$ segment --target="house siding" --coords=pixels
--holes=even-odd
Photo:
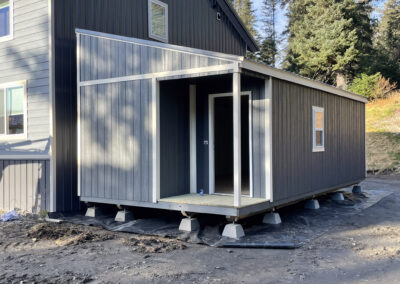
[[[13,5],[13,39],[0,42],[0,84],[22,81],[26,81],[27,113],[27,138],[20,140],[0,140],[0,210],[7,210],[18,209],[29,212],[37,213],[45,209],[50,210],[50,169],[48,157],[50,146],[50,120],[49,71],[49,0],[32,1],[24,0],[14,0]],[[36,160],[38,155],[43,155],[44,160]],[[10,157],[19,157],[15,161]],[[35,154],[35,158],[29,157]]]
[[[27,94],[27,139],[23,141],[0,141],[0,155],[8,155],[17,154],[28,155],[33,152],[36,154],[48,154],[49,148],[49,129],[50,125],[49,104],[49,31],[48,0],[31,1],[25,0],[14,0],[14,20],[13,39],[8,41],[0,42],[0,84],[26,80]]]
[[[89,201],[98,199],[112,201],[118,204],[119,200],[146,202],[152,202],[153,186],[152,170],[153,166],[153,150],[152,107],[154,103],[152,97],[152,79],[145,78],[133,80],[126,79],[122,82],[110,83],[99,81],[92,85],[80,86],[79,108],[78,113],[80,117],[80,184],[82,200]],[[159,47],[107,38],[104,34],[100,39],[97,35],[79,34],[79,71],[81,84],[90,84],[94,81],[126,76],[154,74],[155,73],[231,64],[233,61],[197,54],[174,50],[167,46]],[[185,190],[184,182],[189,177],[185,177],[180,183],[173,186],[161,183],[161,192],[168,195],[173,191]],[[173,79],[199,76],[199,74],[173,75]],[[233,70],[205,72],[201,75],[205,76]],[[172,119],[166,112],[167,117],[162,119],[161,126]],[[165,138],[165,127],[160,132]],[[161,108],[161,115],[165,115],[165,109]],[[161,155],[171,154],[162,150]],[[161,171],[161,180],[166,174]],[[165,162],[165,156],[161,158],[161,163]],[[161,81],[160,88],[165,84]],[[163,97],[161,103],[165,102]]]
[[[20,210],[34,213],[38,213],[43,210],[49,210],[50,206],[50,162],[47,160],[0,160],[0,209],[5,211],[17,209]]]
[[[273,192],[274,204],[289,202],[305,197],[343,186],[353,184],[365,178],[365,104],[352,100],[278,79],[273,79],[272,103],[273,109]],[[324,107],[325,115],[325,152],[312,152],[312,106]]]
[[[54,4],[55,34],[55,90],[56,94],[55,113],[57,126],[56,139],[56,165],[57,211],[71,211],[80,209],[79,200],[77,196],[77,138],[76,75],[76,40],[75,29],[78,28],[143,39],[148,39],[147,8],[148,0],[89,0],[85,1],[75,0],[56,0]],[[239,55],[246,55],[246,44],[221,10],[222,21],[217,22],[216,17],[217,10],[212,7],[213,1],[205,0],[170,0],[166,1],[169,5],[169,43],[179,45]]]

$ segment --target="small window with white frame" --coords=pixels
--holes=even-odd
[[[25,82],[17,82],[13,83],[0,85],[0,139],[3,138],[9,139],[10,138],[26,138],[26,86]]]
[[[312,121],[313,125],[312,129],[313,133],[313,152],[318,152],[325,151],[325,144],[324,119],[324,109],[320,107],[313,106],[312,109]]]
[[[148,7],[149,29],[149,37],[163,42],[168,42],[168,5],[165,3],[158,0],[148,0]]]
[[[13,0],[0,0],[0,42],[3,41],[12,39],[13,35]]]

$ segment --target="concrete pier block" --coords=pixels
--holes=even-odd
[[[309,199],[311,200],[307,200],[304,206],[304,208],[308,209],[315,210],[319,209],[320,207],[318,200],[314,199]]]
[[[336,201],[344,201],[344,197],[343,193],[339,192],[336,192],[331,195],[331,200]]]
[[[199,223],[197,219],[198,218],[183,218],[181,221],[179,228],[180,231],[188,232],[192,232],[198,230],[200,227]]]
[[[278,213],[271,212],[264,215],[263,222],[264,224],[268,224],[277,225],[282,223],[279,213]]]
[[[243,228],[240,224],[236,224],[232,223],[233,224],[229,224],[225,225],[222,235],[222,236],[238,240],[245,235]]]
[[[134,220],[134,216],[132,212],[125,209],[118,211],[116,215],[115,220],[117,222],[128,222]]]
[[[352,190],[352,193],[355,194],[360,194],[362,193],[362,189],[360,185],[355,185]]]
[[[91,206],[93,207],[88,207],[85,215],[87,217],[93,217],[93,218],[100,215],[100,208],[95,206]]]

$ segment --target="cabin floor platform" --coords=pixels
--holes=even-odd
[[[212,195],[206,194],[202,196],[199,194],[184,194],[160,199],[158,202],[159,206],[167,209],[174,210],[197,213],[213,214],[238,217],[242,217],[260,212],[269,208],[271,203],[268,200],[260,198],[253,198],[246,196],[242,196],[241,201],[241,207],[234,207],[234,198],[232,195],[210,194]]]
[[[166,202],[183,204],[187,204],[209,206],[228,207],[235,208],[234,203],[234,199],[233,195],[209,194],[205,194],[202,196],[199,194],[183,194],[185,195],[174,196],[160,199],[159,202]],[[257,198],[253,198],[246,196],[242,196],[241,201],[241,205],[239,208],[245,207],[257,204],[266,202],[266,199]]]

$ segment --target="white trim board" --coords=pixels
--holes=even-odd
[[[196,85],[189,85],[189,101],[190,119],[189,117],[190,123],[190,161],[190,193],[197,193],[197,148],[196,139],[197,135],[196,130],[196,124],[197,120],[196,115]]]
[[[272,137],[272,87],[273,81],[271,77],[265,81],[264,89],[265,95],[264,93],[265,99],[264,97],[265,104],[264,108],[265,114],[265,146],[264,154],[265,172],[265,198],[271,202],[273,202],[273,169],[272,158],[273,154],[272,143],[273,140]]]
[[[270,67],[266,65],[249,61],[250,60],[245,60],[240,63],[240,67],[249,70],[269,76],[279,79],[287,81],[304,86],[320,90],[328,93],[347,98],[364,103],[368,103],[367,99],[361,96],[320,82],[296,75],[292,73]]]
[[[214,99],[220,97],[233,97],[233,93],[219,93],[217,94],[209,94],[208,99],[208,123],[209,127],[208,136],[209,141],[208,145],[209,151],[209,194],[221,194],[219,193],[215,193],[215,188],[214,151]],[[253,143],[252,134],[252,91],[242,91],[240,96],[249,96],[249,151],[249,168],[250,195],[241,195],[243,196],[254,197],[253,184],[253,156],[252,147]],[[232,193],[228,195],[233,195]]]
[[[235,70],[236,64],[232,64],[218,65],[203,67],[187,69],[178,70],[174,71],[167,71],[154,73],[150,73],[135,75],[126,76],[104,79],[85,81],[80,81],[79,73],[80,71],[80,64],[77,69],[78,77],[78,87],[90,86],[94,85],[115,83],[122,82],[139,80],[152,79],[154,78],[161,79],[165,77],[180,76],[198,74],[200,77],[202,73],[206,73],[220,71],[224,71]],[[78,47],[77,54],[77,59],[79,55],[79,49]],[[77,40],[79,43],[79,35]]]

